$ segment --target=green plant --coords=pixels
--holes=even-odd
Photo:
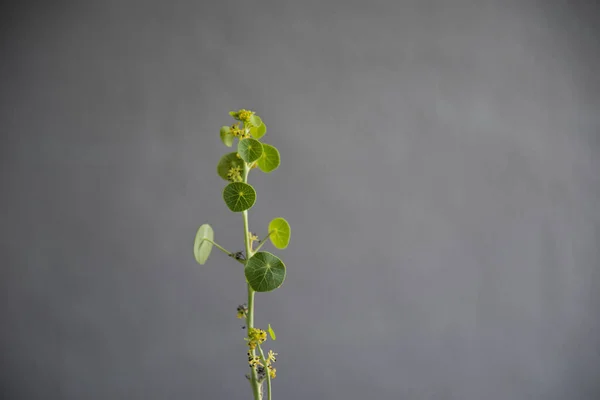
[[[269,223],[266,236],[262,239],[250,232],[248,221],[248,211],[256,202],[256,190],[247,182],[250,170],[257,168],[266,173],[274,171],[280,165],[280,153],[274,146],[259,141],[266,134],[266,127],[260,117],[251,111],[243,109],[229,113],[237,122],[230,126],[220,127],[220,138],[227,147],[232,147],[237,138],[237,151],[228,153],[222,156],[217,165],[217,172],[221,178],[229,182],[223,190],[223,199],[230,210],[237,213],[242,213],[243,219],[245,252],[232,253],[215,242],[213,228],[205,223],[198,229],[194,243],[194,255],[197,262],[202,265],[206,262],[214,246],[244,266],[244,272],[247,283],[247,303],[237,307],[237,318],[245,318],[247,332],[248,358],[250,373],[246,376],[250,382],[255,400],[262,399],[262,385],[266,382],[267,399],[271,400],[271,381],[276,375],[274,364],[277,354],[270,349],[266,356],[261,345],[266,341],[268,332],[272,340],[277,339],[270,323],[267,331],[259,329],[254,326],[255,308],[255,292],[268,292],[280,287],[286,277],[286,266],[280,258],[266,251],[259,251],[268,239],[276,249],[286,249],[290,239],[290,226],[284,218],[275,218]]]

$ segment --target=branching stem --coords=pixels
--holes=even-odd
[[[267,360],[261,347],[258,345],[259,352],[261,357],[261,360],[264,366],[266,375],[267,389],[267,400],[271,400],[271,379],[267,364]]]
[[[253,251],[256,252],[263,246],[263,245],[270,236],[271,232],[272,234],[273,232],[272,230],[267,236],[258,242],[258,246],[257,246],[256,250]]]
[[[228,251],[218,244],[210,239],[204,238],[203,241],[207,241],[215,246],[220,250],[229,256],[233,258],[237,261],[243,264],[245,262],[236,258],[235,258],[235,254]]]
[[[246,318],[247,331],[250,332],[254,326],[254,302],[255,292],[248,283],[247,285],[248,295],[248,310]],[[253,254],[251,244],[247,210],[243,211],[244,229],[244,236],[246,251],[246,258],[245,262],[251,258]],[[260,391],[260,385],[257,378],[256,368],[251,367],[251,377],[250,381],[254,397],[254,400],[261,400],[262,398]],[[247,183],[249,168],[248,164],[244,161],[243,182]],[[256,356],[255,349],[250,350],[252,357]]]

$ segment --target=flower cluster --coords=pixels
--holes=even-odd
[[[245,318],[247,314],[248,310],[247,306],[244,303],[243,305],[239,305],[237,308],[237,318],[240,319]]]
[[[276,368],[272,366],[272,362],[274,362],[276,353],[269,351],[269,357],[266,361],[266,365],[263,364],[259,356],[253,356],[249,350],[248,354],[249,366],[252,368],[256,368],[257,378],[259,382],[263,381],[266,377],[266,373],[268,372],[270,378],[272,379],[276,378]]]
[[[266,361],[267,368],[269,372],[270,378],[273,379],[276,377],[276,368],[271,365],[276,361],[276,357],[279,353],[276,353],[271,350],[269,350],[268,355]]]
[[[264,343],[266,341],[267,335],[266,331],[260,329],[254,328],[249,328],[248,333],[248,338],[245,339],[248,341],[248,345],[251,350],[255,349],[257,345]]]
[[[254,367],[258,366],[262,366],[264,367],[260,359],[261,358],[257,356],[253,356],[250,351],[246,354],[248,354],[248,359],[250,367],[254,368]]]
[[[245,122],[249,122],[251,118],[255,113],[252,111],[244,109],[240,109],[239,111],[235,112],[233,112],[233,117],[238,120]]]
[[[276,361],[276,355],[277,357],[278,353],[276,353],[271,350],[270,349],[268,354],[267,361],[267,365],[269,365],[274,362]]]
[[[233,124],[230,128],[230,132],[234,137],[238,137],[239,139],[243,139],[249,137],[250,137],[250,135],[246,130],[239,127],[239,123],[235,123],[237,124]]]
[[[230,181],[235,182],[240,182],[243,180],[242,177],[242,171],[241,167],[237,166],[235,166],[230,168],[227,174],[227,177]]]

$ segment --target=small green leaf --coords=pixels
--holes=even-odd
[[[281,286],[285,278],[286,272],[286,268],[283,262],[276,256],[268,252],[257,252],[246,262],[245,271],[246,278],[250,286],[257,292],[266,292],[271,291]]]
[[[259,139],[266,134],[267,129],[266,126],[262,120],[261,121],[259,116],[258,118],[261,125],[257,125],[250,128],[250,133],[255,139]]]
[[[273,341],[277,340],[276,339],[276,337],[275,333],[270,324],[268,324],[268,331],[270,336]]]
[[[238,146],[238,152],[241,158],[248,163],[251,163],[257,160],[262,156],[263,152],[263,146],[258,140],[250,138],[246,138],[239,141]]]
[[[205,239],[210,239],[208,240],[214,241],[214,232],[211,226],[207,224],[202,224],[197,232],[194,243],[194,255],[196,260],[200,265],[204,265],[210,254],[213,246],[211,242],[206,241]]]
[[[229,171],[232,167],[238,167],[243,169],[244,165],[243,160],[239,157],[238,157],[236,152],[232,152],[222,156],[217,166],[217,171],[220,177],[225,180],[229,180],[227,175]]]
[[[263,143],[263,153],[261,157],[258,161],[258,166],[263,172],[268,173],[272,172],[273,170],[277,169],[280,164],[280,154],[278,150],[274,146],[267,144]]]
[[[228,147],[232,147],[233,143],[234,136],[230,133],[231,129],[229,126],[222,126],[220,129],[220,136],[223,143]]]
[[[274,246],[279,249],[284,249],[289,245],[291,231],[289,223],[283,218],[274,218],[269,224],[268,230],[270,234],[270,239]]]
[[[261,126],[263,123],[261,119],[258,115],[254,114],[250,117],[249,122],[251,126],[257,127]]]
[[[256,200],[256,191],[251,185],[241,182],[233,182],[225,187],[223,193],[223,199],[230,210],[234,212],[241,212],[250,209],[254,204]]]
[[[230,110],[229,115],[232,117],[236,119],[239,119],[237,118],[238,116],[238,111],[231,111]]]

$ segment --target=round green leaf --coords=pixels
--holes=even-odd
[[[248,163],[251,163],[257,160],[262,156],[263,152],[263,146],[258,140],[250,138],[246,138],[239,141],[238,146],[238,152],[241,158]]]
[[[278,150],[274,146],[267,144],[263,143],[263,153],[261,157],[258,161],[258,167],[264,172],[269,173],[274,170],[277,169],[280,164],[280,154]]]
[[[254,204],[256,200],[256,191],[251,185],[241,182],[233,182],[225,187],[223,193],[223,199],[230,210],[234,212],[241,212],[251,208]]]
[[[232,147],[233,143],[234,136],[231,133],[231,128],[228,126],[222,126],[220,129],[220,136],[223,143],[228,147]]]
[[[261,126],[263,124],[262,120],[258,115],[254,114],[250,117],[249,122],[251,126],[257,127]]]
[[[276,256],[268,252],[258,252],[246,262],[245,269],[245,276],[250,286],[257,292],[266,292],[271,291],[281,286],[286,276],[286,268],[283,262]]]
[[[207,224],[202,224],[197,232],[194,243],[194,255],[196,260],[200,265],[204,265],[210,254],[213,246],[211,242],[206,241],[205,239],[210,239],[208,240],[214,241],[214,232],[211,226]]]
[[[269,224],[268,230],[270,239],[274,246],[279,249],[284,249],[289,245],[291,231],[289,223],[283,218],[274,218]]]
[[[224,180],[228,180],[227,174],[232,167],[238,167],[243,170],[244,165],[242,158],[238,157],[236,152],[232,152],[222,156],[217,166],[217,171],[220,177],[224,179]]]
[[[264,123],[258,116],[254,116],[259,120],[256,122],[261,124],[250,127],[250,133],[255,139],[259,139],[266,134],[267,129],[265,124]]]

